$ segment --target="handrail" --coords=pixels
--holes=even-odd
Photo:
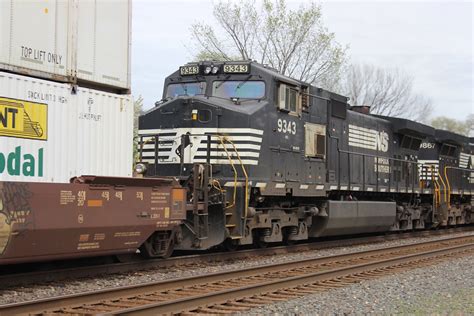
[[[248,208],[248,187],[249,183],[248,179],[248,175],[242,160],[238,151],[235,145],[231,140],[224,136],[218,135],[216,135],[219,139],[226,153],[234,171],[234,193],[233,198],[234,200],[232,206],[236,205],[235,204],[236,198],[237,177],[237,173],[236,169],[224,142],[224,141],[230,143],[232,146],[241,166],[243,173],[245,177],[245,195],[244,212],[244,216],[241,218],[243,219],[247,218]]]
[[[447,171],[447,169],[459,170],[463,172],[471,173],[474,172],[474,169],[463,168],[452,166],[445,166],[444,170],[445,176],[449,186],[449,198],[448,200],[450,204],[450,198],[451,188]]]
[[[444,202],[447,202],[447,198],[446,193],[447,195],[446,189],[446,185],[444,181],[439,172],[438,170],[438,178],[441,182],[443,186],[443,192]]]
[[[435,207],[437,208],[440,203],[440,199],[439,184],[437,180],[434,175],[435,175],[434,170],[432,169],[434,169],[433,165],[430,165],[430,171],[433,184],[434,182],[435,188],[435,195],[434,193],[435,199]]]
[[[231,140],[227,139],[226,139],[233,147],[239,161],[241,165],[241,167],[245,177],[245,210],[244,215],[242,218],[242,219],[246,219],[247,218],[248,206],[248,175],[245,168],[243,163],[241,159],[237,149],[235,145]]]
[[[235,206],[236,202],[237,186],[237,171],[232,160],[228,151],[226,147],[224,141],[225,139],[226,138],[219,135],[216,135],[219,139],[223,147],[223,148],[227,155],[229,161],[233,170],[234,174],[234,186],[233,201],[231,205],[227,206],[226,205],[226,209],[230,208]]]
[[[450,183],[447,173],[448,166],[445,166],[444,171],[444,177],[445,175],[448,191],[448,195],[447,193],[448,198],[447,203],[449,207],[450,204],[450,200],[451,190]]]

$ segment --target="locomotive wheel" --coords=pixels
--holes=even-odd
[[[296,244],[296,241],[295,240],[291,240],[289,239],[289,235],[286,235],[285,233],[283,240],[284,245],[289,246]]]
[[[263,241],[259,238],[257,237],[254,241],[256,247],[261,248],[267,248],[269,244],[268,242]]]
[[[292,230],[288,227],[287,227],[283,229],[283,244],[287,246],[290,246],[295,244],[296,242],[296,240],[292,240],[288,238],[292,235]],[[296,231],[297,233],[297,230]]]
[[[230,238],[227,238],[223,243],[223,247],[224,247],[226,251],[236,251],[238,249],[239,245],[239,244],[238,240],[234,240]]]
[[[174,249],[175,239],[174,233],[170,232],[168,233],[156,233],[149,237],[139,249],[141,254],[147,258],[166,258],[170,257]]]

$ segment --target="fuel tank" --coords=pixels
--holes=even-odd
[[[391,226],[396,222],[396,202],[366,201],[328,201],[327,209],[321,210],[317,216],[313,217],[313,224],[309,233],[310,237],[329,236],[345,235],[389,231]]]

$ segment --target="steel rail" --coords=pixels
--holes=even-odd
[[[179,279],[175,279],[138,285],[57,297],[28,302],[0,306],[0,315],[32,314],[45,312],[73,312],[77,314],[86,313],[92,314],[98,311],[116,313],[137,312],[141,309],[153,307],[153,313],[165,313],[174,306],[174,311],[195,307],[205,300],[209,301],[213,294],[202,294],[205,290],[217,286],[212,302],[220,300],[229,293],[236,298],[237,293],[251,295],[249,289],[255,287],[255,291],[266,291],[267,287],[275,283],[281,286],[284,279],[291,281],[288,286],[292,286],[303,280],[305,275],[309,277],[318,277],[344,269],[355,269],[363,267],[374,267],[369,264],[387,264],[392,261],[413,259],[417,256],[435,255],[463,250],[474,250],[474,236],[470,235],[420,243],[325,257],[255,267],[239,270],[233,270]],[[146,299],[146,295],[154,293],[160,293],[162,302],[156,303]],[[129,298],[138,298],[138,304],[144,306],[129,308],[131,305],[138,305]],[[256,284],[243,286],[245,278]],[[233,282],[238,286],[224,288]],[[267,274],[269,279],[258,280]],[[179,293],[185,294],[186,298],[178,297]],[[301,275],[292,277],[298,270]],[[145,294],[145,298],[137,297]],[[430,246],[436,250],[429,250]],[[186,299],[191,301],[185,304]]]
[[[361,237],[322,241],[286,246],[278,246],[261,249],[247,249],[230,252],[214,252],[199,254],[177,256],[166,259],[157,259],[145,260],[134,258],[132,262],[112,263],[77,267],[73,265],[71,268],[49,269],[42,271],[11,273],[0,275],[0,286],[3,290],[8,287],[29,285],[37,283],[48,282],[55,282],[63,280],[91,277],[107,274],[114,274],[136,272],[141,270],[158,269],[164,269],[172,267],[185,266],[194,266],[205,265],[210,263],[223,262],[233,260],[240,260],[255,257],[259,257],[326,249],[331,248],[346,247],[358,245],[378,243],[395,240],[445,235],[456,233],[474,231],[474,226],[472,226],[435,230],[420,231]],[[15,269],[8,267],[10,271]]]
[[[156,303],[145,306],[134,307],[120,310],[119,314],[140,315],[150,315],[150,313],[156,315],[172,313],[180,313],[195,309],[199,315],[199,308],[208,306],[211,304],[223,304],[230,300],[243,299],[247,297],[264,293],[272,292],[283,289],[294,288],[306,284],[313,284],[322,281],[340,279],[347,276],[364,273],[401,265],[452,254],[454,251],[459,252],[470,251],[470,253],[474,253],[474,244],[469,245],[457,246],[405,256],[393,259],[388,259],[362,264],[316,273],[306,275],[274,280],[254,285],[238,287],[228,290],[208,293],[197,296],[193,296],[180,299]],[[118,313],[106,313],[103,315],[115,315]]]

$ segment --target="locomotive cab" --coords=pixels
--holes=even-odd
[[[185,184],[193,181],[195,163],[210,166],[208,175],[216,189],[226,193],[228,202],[223,212],[218,206],[221,201],[216,201],[216,207],[201,212],[204,226],[214,227],[226,225],[226,229],[214,230],[207,227],[200,229],[184,227],[184,234],[193,235],[196,230],[203,231],[197,242],[185,239],[182,244],[184,248],[197,244],[199,248],[208,248],[230,236],[240,236],[244,228],[242,217],[249,212],[248,207],[250,184],[258,176],[263,134],[267,126],[264,111],[272,102],[275,91],[273,78],[268,69],[258,64],[247,62],[199,62],[185,65],[165,79],[163,100],[139,118],[140,154],[141,162],[146,164],[146,177],[175,176]],[[190,211],[189,223],[193,222],[194,213],[199,211]]]
[[[235,153],[226,152],[221,143],[230,141],[240,149],[240,158],[244,163],[255,164],[258,159],[258,151],[261,140],[262,122],[258,113],[268,104],[268,96],[272,93],[271,82],[247,62],[227,64],[221,63],[202,62],[184,65],[176,72],[166,78],[162,101],[156,103],[155,107],[141,116],[139,120],[141,143],[141,161],[148,164],[147,176],[168,175],[180,175],[183,179],[190,174],[192,164],[196,163],[229,164],[229,158],[235,159]]]

